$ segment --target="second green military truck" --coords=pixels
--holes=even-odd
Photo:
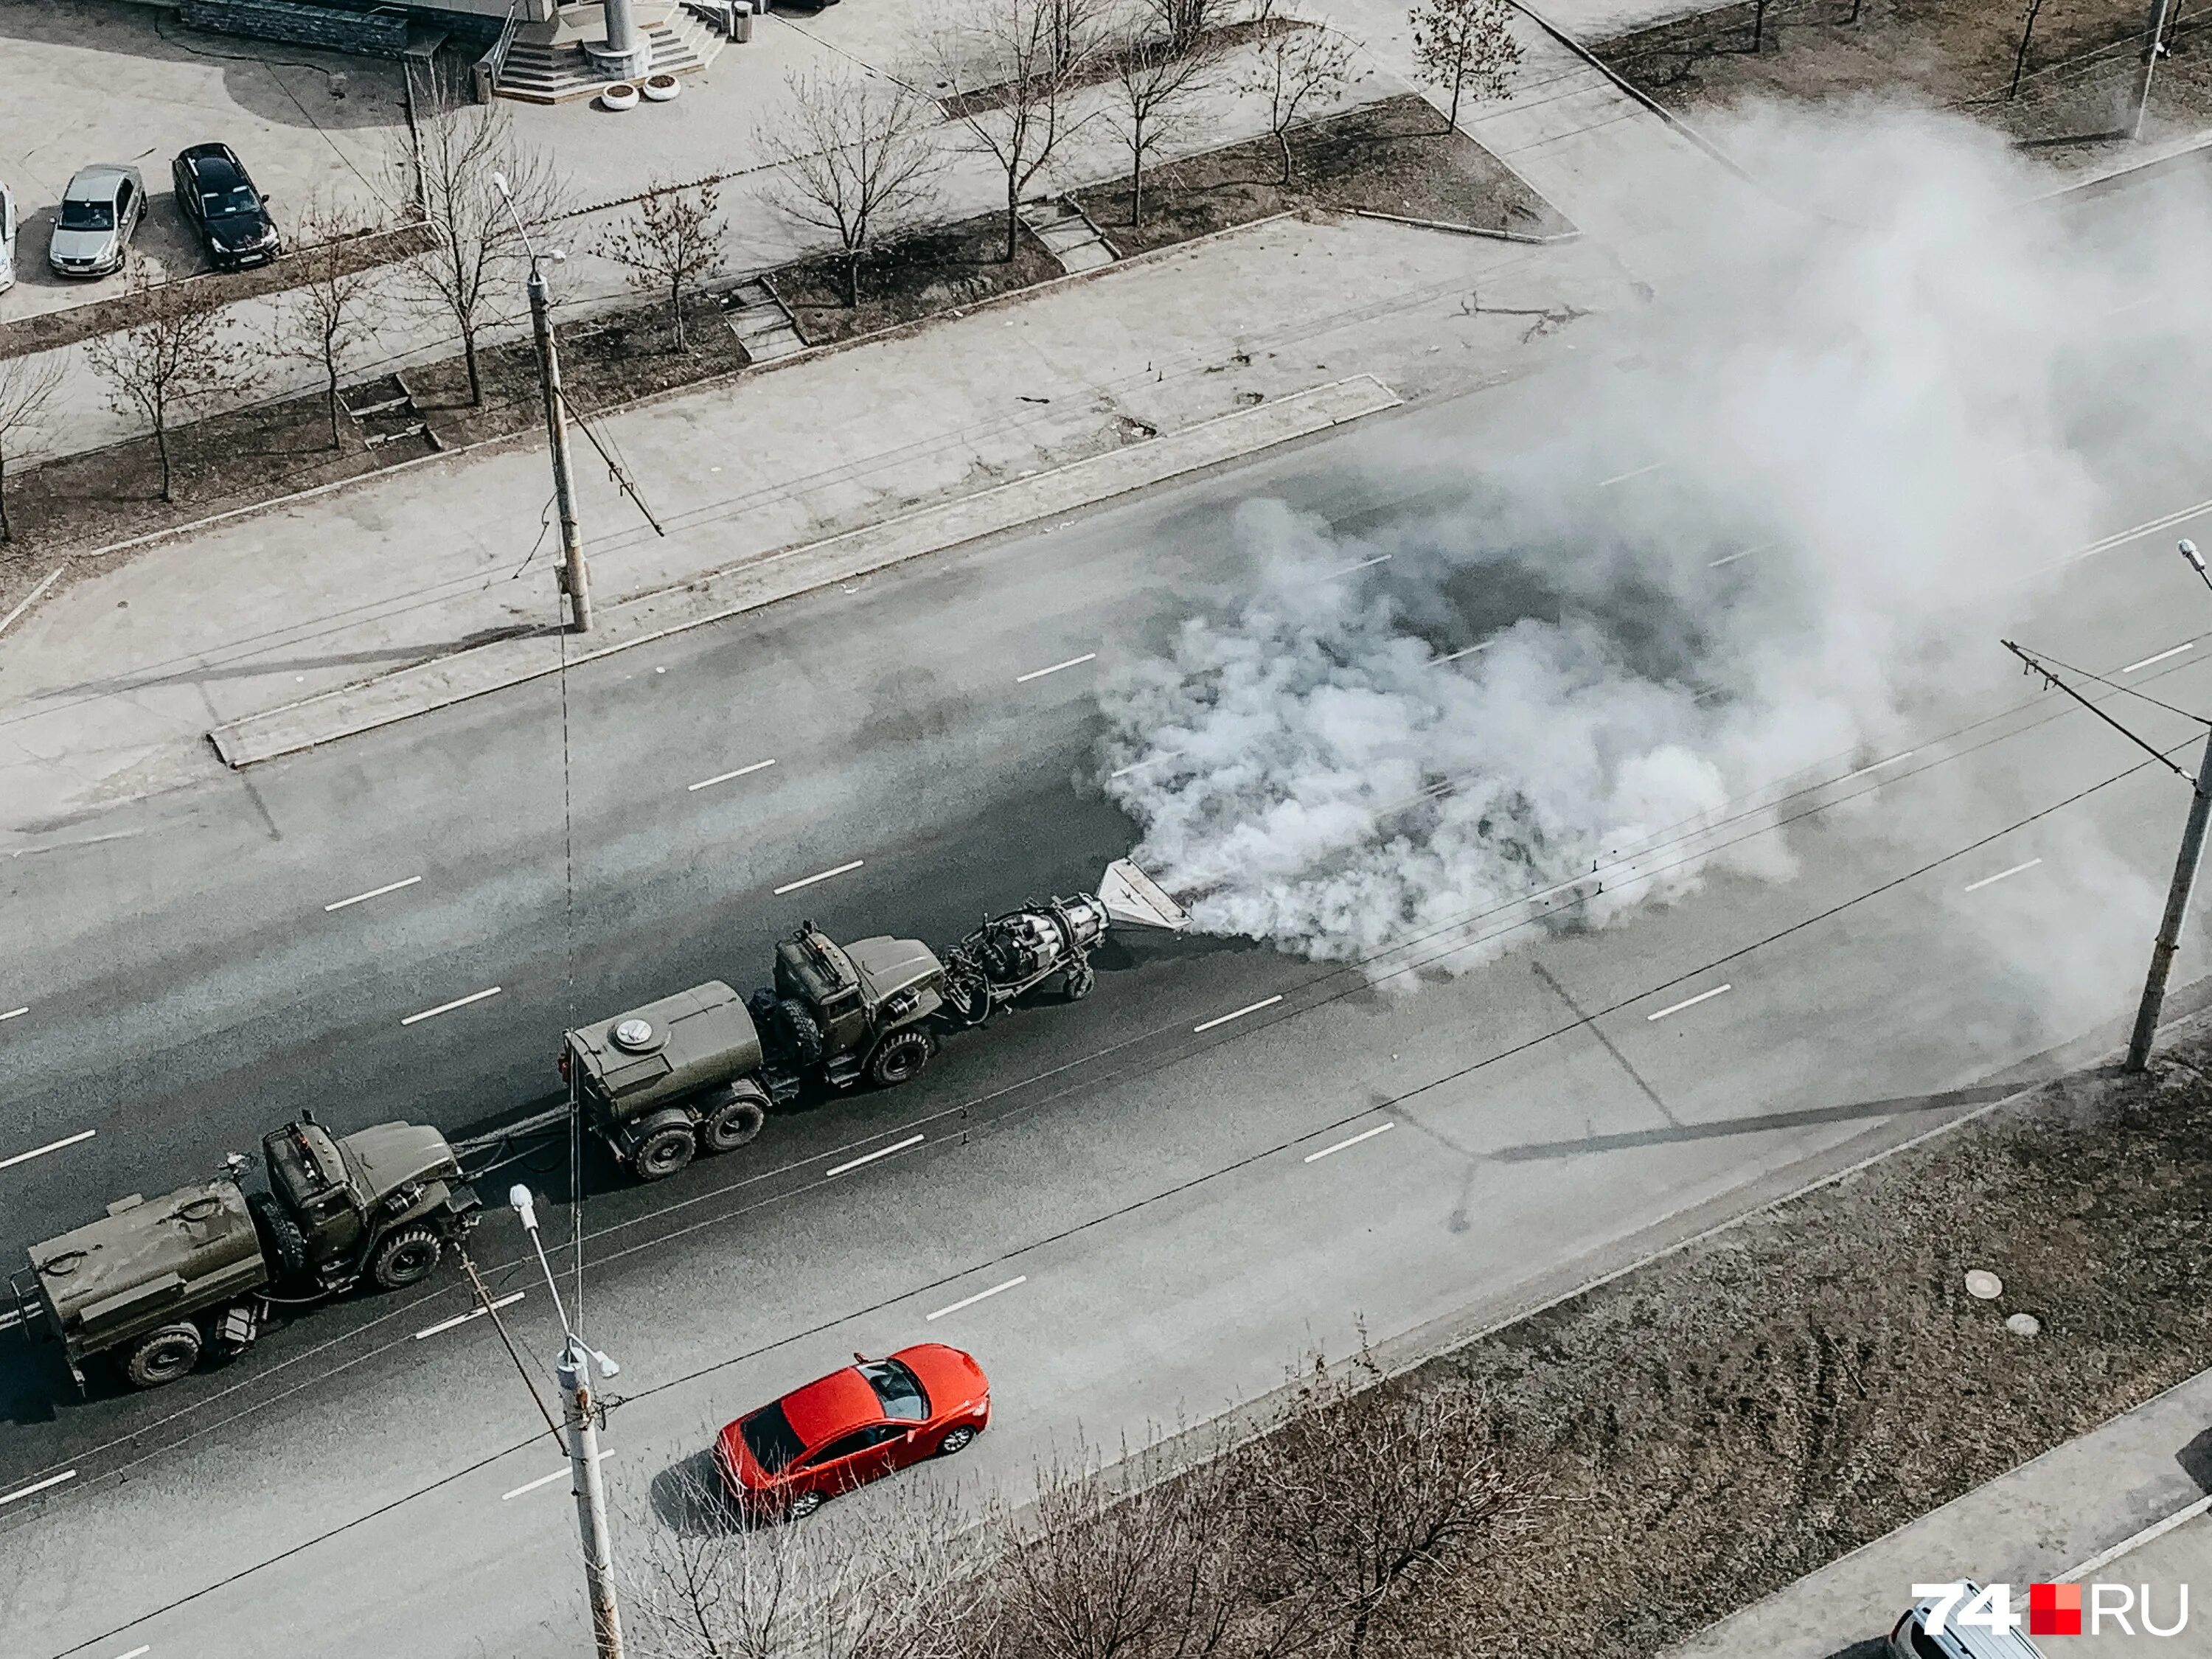
[[[1179,907],[1127,860],[1109,866],[1098,893],[1054,899],[990,919],[941,956],[921,941],[878,936],[842,945],[810,921],[776,946],[771,984],[743,999],[728,983],[714,980],[566,1034],[558,1065],[593,1128],[631,1173],[645,1182],[663,1179],[684,1168],[696,1153],[732,1151],[758,1135],[770,1109],[795,1099],[811,1078],[836,1088],[898,1085],[921,1074],[949,1031],[980,1024],[1013,1000],[1054,983],[1068,1001],[1087,994],[1096,978],[1091,960],[1113,923],[1175,929],[1187,920]]]

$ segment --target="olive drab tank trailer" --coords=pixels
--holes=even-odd
[[[930,1061],[944,1033],[981,1024],[992,1012],[1055,981],[1068,1001],[1086,995],[1096,978],[1090,959],[1114,925],[1179,930],[1188,920],[1176,902],[1127,860],[1109,865],[1098,890],[992,917],[942,957],[918,940],[878,936],[841,945],[810,921],[775,947],[771,984],[743,1000],[727,983],[713,981],[566,1034],[558,1067],[576,1093],[589,1123],[634,1176],[652,1182],[677,1173],[697,1154],[730,1151],[757,1135],[769,1111],[797,1099],[809,1078],[841,1090],[864,1082],[886,1088],[912,1080]]]
[[[210,1351],[233,1356],[251,1346],[275,1310],[347,1292],[363,1282],[396,1290],[424,1279],[471,1225],[478,1206],[444,1136],[428,1127],[393,1121],[339,1138],[307,1115],[264,1138],[268,1191],[246,1191],[240,1179],[248,1160],[233,1154],[222,1177],[148,1200],[136,1194],[109,1205],[102,1218],[31,1248],[28,1283],[19,1274],[12,1285],[27,1326],[60,1342],[65,1362],[81,1388],[87,1358],[112,1352],[126,1382],[145,1389],[183,1376]]]

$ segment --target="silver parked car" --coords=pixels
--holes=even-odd
[[[1891,1659],[2046,1659],[2042,1651],[2027,1636],[2016,1630],[1999,1633],[1978,1626],[1964,1626],[1948,1620],[1940,1637],[1928,1628],[1929,1613],[1937,1603],[1932,1597],[1918,1602],[1901,1617],[1889,1636],[1886,1651]],[[1962,1604],[1980,1593],[1980,1586],[1966,1580],[1954,1605]]]
[[[142,177],[136,168],[120,165],[97,164],[79,169],[66,186],[49,244],[49,264],[57,275],[101,277],[123,268],[130,242],[144,213],[145,191]]]

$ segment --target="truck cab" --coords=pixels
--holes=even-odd
[[[304,1247],[304,1269],[326,1289],[349,1285],[372,1267],[380,1284],[393,1278],[386,1257],[392,1235],[452,1206],[461,1172],[450,1146],[436,1129],[400,1121],[375,1126],[340,1139],[308,1117],[270,1133],[263,1139],[264,1163],[278,1215],[263,1217],[283,1266],[296,1275],[283,1223],[289,1219]],[[432,1249],[428,1266],[434,1266],[440,1251]],[[412,1282],[403,1267],[398,1282]]]
[[[848,1088],[864,1076],[882,1087],[905,1082],[919,1073],[936,1048],[927,1023],[944,1006],[944,966],[933,951],[920,941],[878,936],[842,947],[810,921],[778,945],[774,972],[776,1016],[782,1041],[801,1066],[819,1066],[827,1081]]]

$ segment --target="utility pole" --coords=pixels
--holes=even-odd
[[[528,252],[530,263],[527,287],[541,380],[562,550],[560,584],[568,600],[570,627],[578,633],[590,630],[592,618],[589,575],[580,538],[556,337],[550,314],[550,292],[538,250],[516,212],[504,174],[494,173],[493,182]],[[566,256],[556,249],[550,256],[557,263]]]
[[[2166,51],[2164,41],[2170,0],[2149,0],[2147,39],[2142,60],[2142,69],[2137,106],[2130,134],[2130,139],[2141,140],[2158,58]]]
[[[595,1363],[602,1376],[612,1378],[620,1369],[608,1356],[590,1348],[570,1326],[539,1235],[532,1196],[527,1186],[518,1183],[510,1188],[509,1200],[532,1238],[563,1329],[564,1346],[556,1372],[563,1402],[566,1443],[570,1459],[597,1659],[623,1659],[623,1647],[597,1431],[597,1406],[592,1396],[591,1369]]]
[[[2152,960],[2124,1067],[2137,1073],[2147,1070],[2169,977],[2201,860],[2209,822],[2212,822],[2212,737],[2208,737],[2160,928],[2154,945]]]
[[[2140,1073],[2146,1071],[2201,860],[2209,824],[2212,824],[2212,734],[2209,734],[2193,786],[2193,795],[2161,924],[2158,933],[2124,1066],[2125,1072]],[[2051,688],[2063,692],[2110,725],[2179,776],[2189,776],[2169,757],[2140,738],[2057,675],[2038,658],[2008,639],[2003,644]],[[2204,574],[2192,544],[2184,542],[2184,556]]]

